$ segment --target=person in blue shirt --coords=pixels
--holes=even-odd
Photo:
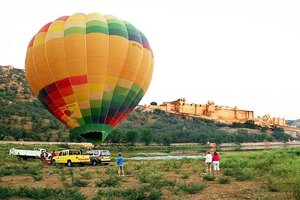
[[[119,152],[119,155],[117,159],[118,171],[118,175],[120,176],[124,176],[124,168],[123,170],[124,159],[121,152]]]

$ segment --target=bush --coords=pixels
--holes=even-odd
[[[189,175],[188,174],[184,174],[180,177],[183,179],[188,179],[189,177]]]
[[[254,176],[249,170],[245,170],[238,172],[235,176],[236,180],[240,181],[251,180],[255,177]]]
[[[273,178],[269,177],[268,180],[268,184],[267,184],[269,191],[273,192],[277,192],[281,190],[280,189],[282,186],[280,182],[281,181],[276,180]]]
[[[230,179],[227,177],[223,176],[221,177],[220,177],[218,181],[219,181],[220,184],[229,184],[230,183]]]
[[[225,168],[223,174],[229,176],[234,176],[235,174],[234,169],[230,168],[226,169]]]
[[[185,192],[190,194],[194,194],[198,193],[206,187],[205,185],[197,184],[182,184],[184,185],[180,185],[179,188],[181,190]]]
[[[204,180],[208,181],[212,181],[216,178],[212,175],[204,175],[203,178]]]
[[[84,187],[88,185],[88,182],[84,181],[79,180],[81,179],[76,179],[73,181],[73,185],[79,187]]]
[[[40,175],[32,175],[32,176],[35,181],[39,181],[42,180],[42,176]]]
[[[113,187],[117,186],[120,181],[121,181],[121,177],[114,176],[107,179],[103,180],[98,180],[94,183],[96,183],[96,186],[101,187]]]

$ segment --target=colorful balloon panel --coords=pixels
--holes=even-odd
[[[103,141],[110,131],[124,120],[141,100],[149,86],[153,70],[153,54],[150,45],[143,33],[128,22],[120,20],[112,16],[103,15],[96,13],[84,14],[78,13],[73,15],[61,17],[43,26],[30,42],[28,46],[25,64],[26,77],[33,92],[47,109],[60,121],[74,130],[75,134],[80,134],[92,142],[98,142]]]

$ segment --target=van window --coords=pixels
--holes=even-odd
[[[108,151],[101,151],[101,155],[104,156],[110,156],[110,152]]]

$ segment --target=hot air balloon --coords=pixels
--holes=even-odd
[[[95,13],[86,14],[78,13],[70,16],[63,16],[43,26],[30,42],[27,49],[25,64],[25,73],[31,89],[48,111],[64,124],[71,128],[75,134],[80,134],[89,141],[95,144],[103,141],[111,131],[127,117],[140,101],[148,89],[151,80],[153,69],[153,52],[144,34],[127,21],[123,21],[112,16]]]

